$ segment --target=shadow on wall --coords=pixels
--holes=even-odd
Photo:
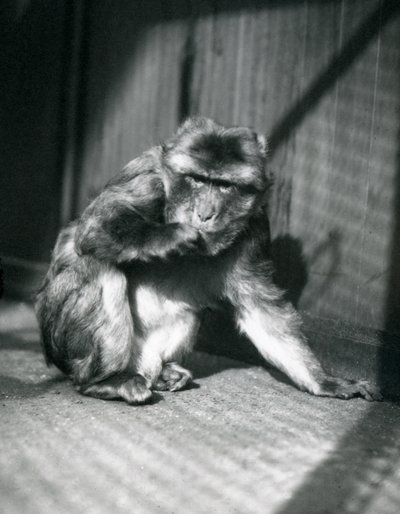
[[[319,513],[340,514],[350,512],[357,514],[367,512],[397,512],[399,503],[398,484],[390,487],[391,479],[400,462],[400,448],[398,444],[400,433],[400,426],[387,420],[383,427],[379,403],[374,403],[369,406],[364,415],[353,429],[346,434],[327,459],[316,468],[288,502],[279,510],[279,514]],[[399,266],[400,246],[400,148],[398,154],[395,199],[393,215],[395,220],[392,241],[390,271],[387,285],[385,335],[381,340],[378,382],[384,395],[388,393],[388,377],[398,374],[400,367],[400,359],[393,358],[396,352],[386,352],[385,347],[393,344],[393,338],[388,335],[397,329],[400,315],[400,270]],[[352,38],[352,44],[344,47],[344,55],[339,55],[332,63],[334,70],[327,70],[322,75],[320,83],[318,78],[302,100],[312,103],[312,97],[316,92],[319,96],[328,86],[328,78],[335,80],[349,65],[377,31],[380,23],[383,28],[385,23],[399,14],[400,6],[398,2],[384,2],[380,3],[380,11],[374,13],[359,29]],[[287,118],[280,123],[275,133],[275,141],[282,141],[288,131],[300,121],[304,114],[305,108],[300,101]],[[385,480],[391,494],[385,494],[385,504],[380,504],[379,491]]]
[[[303,290],[307,283],[308,275],[308,269],[306,261],[303,254],[303,247],[301,241],[288,234],[286,234],[273,239],[271,247],[271,254],[274,265],[274,272],[275,270],[274,280],[277,286],[286,291],[286,297],[293,305],[297,307],[300,298]]]
[[[370,43],[393,17],[398,9],[398,2],[395,0],[383,0],[380,4],[359,26],[354,32],[352,36],[334,57],[329,64],[314,80],[306,92],[299,99],[282,120],[276,124],[270,135],[269,142],[271,155],[273,155],[277,148],[288,139],[289,135],[294,132],[304,119],[318,103],[324,95],[332,89],[338,79],[355,63],[357,59]]]

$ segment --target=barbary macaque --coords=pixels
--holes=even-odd
[[[246,334],[264,358],[289,376],[300,389],[316,395],[346,398],[361,396],[369,400],[380,398],[379,393],[365,381],[353,381],[331,376],[325,372],[310,350],[301,331],[299,315],[272,281],[273,266],[265,251],[269,238],[264,203],[269,181],[265,170],[266,160],[265,140],[249,129],[241,127],[224,128],[208,118],[189,118],[166,143],[151,149],[129,163],[122,172],[110,181],[100,195],[88,206],[79,219],[61,231],[54,249],[50,268],[37,298],[36,307],[46,359],[70,377],[80,393],[104,399],[122,399],[132,405],[148,402],[154,391],[178,391],[192,379],[191,373],[179,364],[181,358],[195,343],[202,311],[226,300],[232,305],[239,330]]]

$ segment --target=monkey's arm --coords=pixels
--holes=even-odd
[[[75,245],[78,253],[94,255],[98,259],[114,263],[125,263],[136,259],[145,260],[154,257],[166,257],[172,253],[183,253],[195,249],[199,240],[199,233],[191,227],[177,223],[165,224],[163,218],[165,195],[163,184],[160,174],[159,149],[154,148],[129,164],[122,173],[110,181],[104,190],[87,208],[78,221],[75,239]]]
[[[305,336],[302,334],[300,317],[292,305],[283,299],[283,292],[272,283],[272,265],[262,259],[262,255],[256,238],[252,242],[251,247],[246,249],[236,265],[228,282],[228,296],[236,309],[237,321],[240,328],[250,339],[265,359],[286,374],[300,389],[316,395],[337,397],[346,399],[356,396],[361,396],[368,400],[382,399],[380,393],[373,387],[365,381],[355,381],[334,377],[326,373],[308,346]]]

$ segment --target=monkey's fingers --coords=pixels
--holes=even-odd
[[[172,224],[175,228],[173,235],[171,247],[171,254],[185,255],[186,254],[197,253],[203,249],[204,245],[204,241],[198,229],[187,224]]]
[[[355,383],[358,386],[359,390],[359,395],[369,401],[382,401],[383,397],[378,387],[374,386],[371,384],[366,380],[361,380]]]
[[[356,397],[361,397],[369,401],[380,401],[383,399],[382,395],[377,387],[364,380],[357,381],[340,378],[330,377],[325,380],[317,394],[320,396],[326,396],[335,397],[341,399],[348,399]]]

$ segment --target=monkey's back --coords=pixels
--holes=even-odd
[[[125,305],[126,301],[126,279],[124,274],[116,269],[90,256],[80,256],[76,253],[73,240],[76,226],[72,225],[61,231],[54,250],[50,267],[42,286],[36,297],[35,308],[42,336],[43,351],[48,364],[54,364],[67,375],[74,375],[79,368],[77,380],[84,381],[86,375],[97,373],[104,374],[110,371],[104,367],[105,352],[109,346],[109,335],[131,338],[131,321],[127,317],[129,310]],[[118,327],[115,326],[116,309],[118,313]],[[111,358],[110,365],[120,364]],[[118,310],[119,305],[122,304],[122,309]]]

